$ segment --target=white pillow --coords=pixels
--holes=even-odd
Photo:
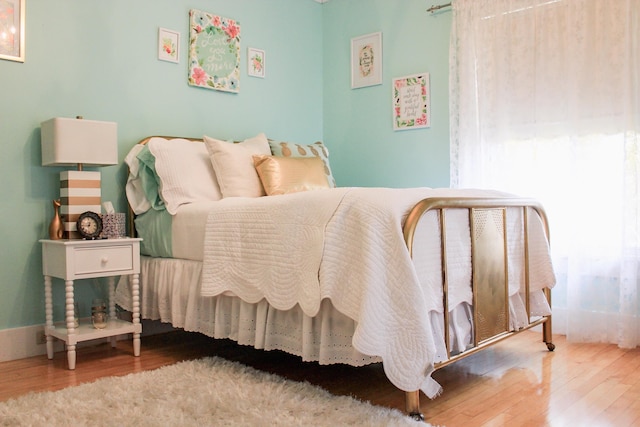
[[[180,205],[200,201],[213,201],[220,200],[222,196],[205,146],[202,142],[183,139],[176,139],[168,140],[156,137],[149,140],[149,149],[155,158],[155,168],[160,181],[160,195],[165,203],[167,211],[171,214],[175,214]]]
[[[271,155],[270,146],[265,134],[261,133],[255,137],[236,143],[214,139],[205,135],[204,140],[210,155],[210,160],[216,175],[217,181],[223,197],[260,197],[266,194],[255,168],[253,161],[253,155]]]

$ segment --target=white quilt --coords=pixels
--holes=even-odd
[[[338,188],[273,197],[224,199],[211,208],[205,232],[202,283],[202,296],[210,296],[231,293],[249,302],[256,302],[265,299],[276,308],[286,310],[298,304],[309,317],[317,314],[322,298],[329,298],[336,309],[357,322],[352,345],[360,352],[382,358],[386,375],[395,386],[406,391],[421,389],[429,398],[439,394],[440,386],[431,378],[436,348],[429,312],[442,310],[441,287],[427,284],[440,283],[441,271],[439,266],[429,273],[433,279],[418,277],[403,238],[402,226],[410,208],[421,199],[437,196],[497,197],[500,193],[476,190],[359,188]],[[532,251],[541,258],[532,265],[547,265],[541,279],[544,286],[553,286],[554,280],[546,242],[543,237],[531,239],[541,244],[542,250]],[[436,226],[434,240],[439,241],[439,231]],[[540,235],[542,228],[531,231]]]

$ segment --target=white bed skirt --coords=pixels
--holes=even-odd
[[[142,318],[162,321],[187,331],[198,332],[214,338],[229,338],[241,344],[267,350],[280,350],[299,356],[305,361],[314,361],[323,364],[344,363],[355,367],[382,361],[379,357],[361,354],[351,345],[355,322],[335,309],[329,300],[323,300],[318,315],[313,318],[305,315],[299,305],[288,311],[275,310],[264,300],[255,304],[246,303],[234,296],[201,297],[200,292],[202,263],[197,261],[160,258],[141,257],[140,292]],[[463,302],[450,312],[450,337],[452,353],[456,353],[473,344],[471,308]],[[434,337],[437,344],[437,362],[447,360],[443,335],[443,317],[441,313],[432,313],[431,318],[434,328],[440,336]],[[517,328],[528,323],[522,300],[518,294],[511,297],[511,311],[512,327]],[[126,310],[132,311],[131,293],[127,276],[122,276],[116,291],[116,303]],[[532,293],[532,315],[543,315],[550,312],[543,293]]]

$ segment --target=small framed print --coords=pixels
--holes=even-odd
[[[429,127],[431,118],[430,103],[429,73],[422,73],[393,79],[392,91],[393,99],[393,130],[404,130]]]
[[[158,59],[160,60],[177,63],[179,62],[179,47],[180,33],[175,31],[163,28],[159,28],[158,35]]]
[[[376,32],[351,39],[351,89],[382,84],[382,32]]]
[[[0,3],[0,59],[21,62],[25,62],[25,0],[2,0]]]
[[[264,78],[266,70],[265,67],[265,58],[266,60],[265,51],[253,48],[248,48],[248,75],[254,77]]]

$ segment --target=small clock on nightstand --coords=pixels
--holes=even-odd
[[[103,228],[103,224],[100,215],[92,211],[88,211],[81,214],[78,219],[76,224],[77,230],[82,237],[87,240],[93,240],[98,239],[101,233]]]

